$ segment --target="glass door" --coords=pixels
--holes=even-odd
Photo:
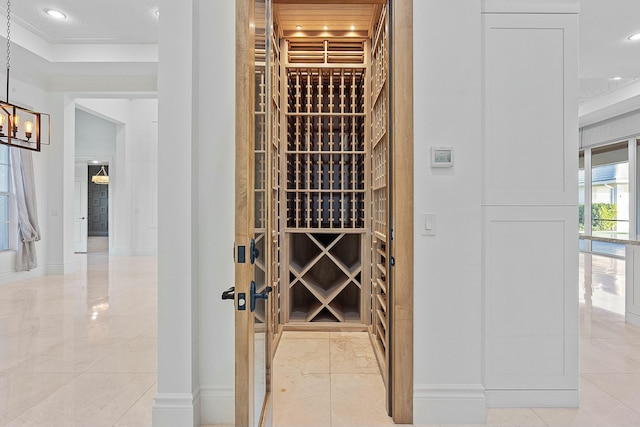
[[[236,418],[235,425],[239,427],[271,426],[271,411],[268,375],[270,338],[268,332],[270,310],[266,302],[270,292],[269,245],[265,243],[270,234],[269,227],[269,158],[267,149],[269,107],[265,100],[267,95],[266,72],[268,66],[269,20],[270,0],[236,0],[236,169],[235,208],[236,212],[234,257],[235,261],[235,344],[236,362],[235,385],[236,398],[235,405]]]

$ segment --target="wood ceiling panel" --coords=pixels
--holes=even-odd
[[[310,35],[319,35],[327,30],[323,29],[327,25],[329,33],[344,34],[355,31],[351,29],[354,27],[357,34],[371,37],[372,25],[381,8],[380,2],[370,0],[366,3],[362,2],[353,3],[315,2],[300,3],[280,2],[274,3],[274,16],[278,26],[284,35],[302,37]],[[300,30],[296,29],[299,24],[303,28]]]

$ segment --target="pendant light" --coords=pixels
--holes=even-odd
[[[95,174],[97,175],[93,175],[91,179],[94,184],[104,185],[109,184],[109,176],[108,176],[104,165],[102,165],[100,170]]]
[[[42,144],[50,145],[50,115],[45,113],[38,112],[9,103],[10,83],[10,49],[11,45],[10,18],[10,10],[11,4],[9,0],[7,2],[7,26],[6,95],[6,101],[0,101],[0,143],[5,145],[14,146],[35,151],[40,151]]]

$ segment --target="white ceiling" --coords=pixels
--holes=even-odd
[[[158,17],[154,14],[158,7],[158,0],[22,0],[11,2],[11,19],[50,43],[158,43]],[[66,14],[68,19],[62,20],[55,20],[44,13],[45,8],[56,9]],[[2,16],[6,16],[6,4],[0,6]],[[1,32],[4,36],[5,29],[3,25]]]
[[[640,78],[640,41],[633,42],[628,40],[629,35],[640,32],[640,0],[582,0],[580,18],[580,78],[606,78],[621,77],[626,79]]]
[[[158,19],[154,13],[158,6],[158,0],[22,0],[12,3],[12,20],[51,45],[61,47],[72,44],[156,44],[158,39]],[[581,0],[580,29],[580,101],[584,102],[632,84],[640,84],[640,62],[640,42],[632,42],[627,39],[629,35],[640,31],[640,0]],[[52,19],[44,13],[44,8],[56,8],[67,14],[68,19],[61,21]],[[0,5],[0,13],[6,15],[5,6]],[[622,77],[622,80],[612,81],[612,77]],[[0,24],[1,36],[5,28]]]

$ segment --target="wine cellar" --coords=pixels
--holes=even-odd
[[[256,35],[256,87],[255,204],[256,246],[260,252],[270,248],[271,258],[256,261],[255,282],[260,293],[269,285],[273,288],[271,308],[277,332],[286,330],[369,331],[381,367],[388,361],[388,204],[389,108],[387,7],[384,2],[331,4],[332,11],[323,10],[322,4],[298,4],[276,0],[273,4],[273,30]],[[328,31],[303,31],[307,23],[298,25],[301,12],[308,20],[330,15],[345,22],[358,21],[359,28],[332,34]],[[256,322],[265,321],[264,307],[258,310]]]

